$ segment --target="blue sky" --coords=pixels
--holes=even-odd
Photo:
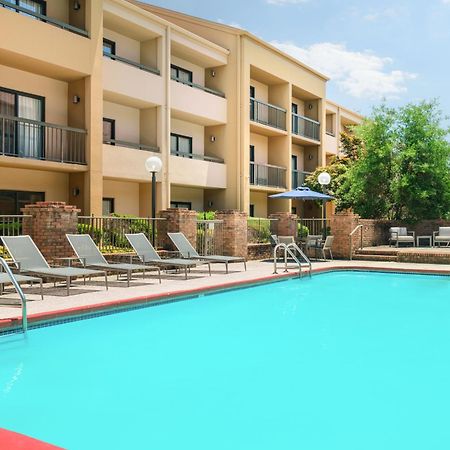
[[[363,1],[343,0],[229,0],[222,2],[207,0],[155,0],[146,2],[212,20],[244,28],[331,77],[328,87],[328,98],[365,114],[370,112],[372,106],[380,103],[384,97],[389,105],[395,106],[424,99],[439,98],[443,112],[450,116],[450,0],[369,0]]]

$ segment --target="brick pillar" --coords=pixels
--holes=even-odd
[[[274,234],[278,236],[293,236],[295,239],[297,236],[297,215],[286,212],[280,212],[278,213],[274,213],[269,216],[270,219],[276,219],[271,221],[270,226],[271,234]]]
[[[334,237],[333,245],[332,249],[333,255],[339,258],[350,258],[350,244],[349,235],[359,223],[360,218],[359,215],[355,214],[351,211],[346,211],[331,215],[331,233]],[[354,249],[360,236],[357,231],[353,238],[353,247]]]
[[[170,209],[163,210],[159,212],[159,217],[166,219],[164,220],[158,221],[158,243],[164,250],[177,250],[167,235],[168,232],[182,232],[194,247],[196,247],[197,217],[197,212],[183,208],[168,208]]]
[[[21,209],[23,214],[32,216],[30,220],[24,221],[23,230],[23,235],[30,235],[46,259],[73,256],[73,251],[66,237],[66,233],[77,233],[78,213],[81,211],[74,206],[68,205],[63,202],[38,202],[34,204],[27,205]]]
[[[225,210],[216,212],[216,220],[223,221],[223,253],[227,256],[234,256],[247,257],[247,213],[234,210]]]

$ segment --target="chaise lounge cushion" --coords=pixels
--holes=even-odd
[[[392,227],[389,229],[390,235],[390,240],[394,241],[405,242],[414,242],[414,236],[410,235],[408,235],[407,228],[405,227]]]

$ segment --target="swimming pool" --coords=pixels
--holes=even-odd
[[[31,330],[25,340],[22,336],[0,336],[0,426],[44,440],[69,449],[246,450],[302,449],[313,450],[450,449],[450,428],[448,422],[450,403],[450,277],[359,272],[335,272],[314,276],[310,279],[295,279],[204,296],[192,299]]]

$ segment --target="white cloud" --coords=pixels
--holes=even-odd
[[[374,10],[373,10],[363,15],[362,18],[367,21],[373,21],[371,22],[377,21],[381,19],[390,19],[398,17],[402,15],[399,10],[398,10],[394,8],[386,8],[378,11]]]
[[[389,70],[388,66],[394,63],[390,57],[380,57],[367,50],[361,52],[348,50],[345,45],[327,42],[314,44],[305,48],[300,47],[290,42],[283,42],[273,41],[271,44],[324,74],[337,84],[338,88],[347,94],[357,98],[373,99],[390,98],[397,98],[403,93],[407,91],[406,83],[410,80],[417,78],[416,74],[399,70]]]
[[[440,1],[444,4],[450,4],[450,0],[442,0]]]
[[[266,0],[266,3],[279,6],[292,5],[296,5],[306,3],[310,0]]]

